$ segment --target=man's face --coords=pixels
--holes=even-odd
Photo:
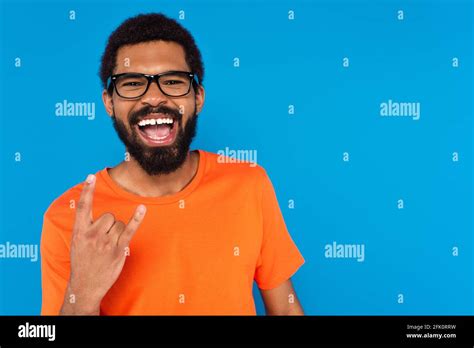
[[[144,96],[134,99],[124,99],[115,92],[110,97],[105,90],[102,97],[107,111],[112,118],[115,129],[130,154],[149,175],[167,174],[176,170],[184,163],[191,143],[196,131],[197,117],[202,108],[204,100],[204,89],[199,86],[199,94],[191,87],[189,94],[181,97],[169,97],[162,93],[156,83],[152,82]],[[121,47],[117,53],[116,67],[113,74],[132,72],[152,75],[173,70],[178,71],[191,71],[185,60],[185,50],[176,42],[154,41]]]

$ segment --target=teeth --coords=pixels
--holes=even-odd
[[[164,139],[168,137],[168,135],[161,137],[147,136],[150,138],[154,140],[160,140]]]
[[[160,118],[156,119],[151,119],[141,120],[138,124],[140,127],[148,125],[165,124],[173,124],[173,119],[169,118]]]

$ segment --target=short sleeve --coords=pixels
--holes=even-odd
[[[292,276],[304,263],[305,261],[291,237],[286,227],[277,199],[273,186],[264,169],[261,170],[263,171],[261,186],[262,191],[261,198],[261,202],[263,226],[263,233],[262,244],[254,278],[259,288],[263,290],[273,289],[277,287]]]
[[[41,250],[42,293],[42,304],[41,315],[59,315],[60,310],[63,302],[70,273],[70,263],[69,248],[66,241],[62,237],[61,228],[53,222],[46,212],[44,216],[40,250]]]

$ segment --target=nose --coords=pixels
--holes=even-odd
[[[147,91],[141,98],[142,103],[151,105],[152,106],[156,106],[168,100],[167,96],[160,90],[158,86],[158,82],[155,80],[153,81],[152,81]]]

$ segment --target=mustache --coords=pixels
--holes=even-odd
[[[178,111],[165,106],[155,107],[147,106],[139,110],[135,111],[130,115],[129,120],[130,125],[133,126],[137,124],[141,119],[143,117],[153,113],[160,113],[169,116],[178,121],[179,124],[181,124],[182,114]]]

